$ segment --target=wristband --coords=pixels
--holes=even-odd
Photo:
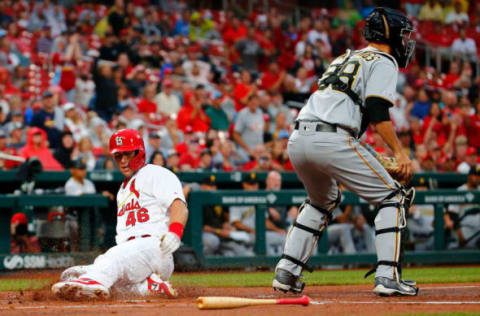
[[[174,222],[170,224],[169,228],[169,232],[171,232],[175,234],[176,234],[181,240],[183,235],[184,229],[184,225],[178,222]]]
[[[216,229],[216,231],[215,231],[218,236],[221,232],[221,230],[220,229]]]

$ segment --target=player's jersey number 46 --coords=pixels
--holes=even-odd
[[[131,226],[135,226],[136,222],[143,223],[149,221],[150,217],[146,208],[142,208],[137,211],[130,211],[127,216],[126,223],[126,227]]]

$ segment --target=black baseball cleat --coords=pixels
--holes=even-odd
[[[419,289],[413,286],[410,286],[405,283],[405,281],[400,282],[400,283],[395,280],[384,277],[376,277],[375,280],[375,287],[373,291],[376,295],[383,296],[417,296]]]
[[[277,269],[276,272],[275,277],[273,281],[272,286],[275,291],[279,290],[285,293],[289,292],[289,291],[295,294],[298,294],[302,292],[306,284],[300,280],[300,276],[296,276],[286,270],[281,269]]]

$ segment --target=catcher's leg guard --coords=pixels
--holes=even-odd
[[[331,220],[331,215],[330,211],[314,206],[307,200],[301,206],[299,210],[299,214],[296,221],[290,229],[285,243],[284,252],[276,268],[276,275],[273,284],[274,289],[278,289],[284,291],[291,291],[299,294],[303,289],[304,285],[299,279],[303,268],[311,272],[314,270],[305,264],[311,256],[321,236],[323,231]]]
[[[376,245],[378,261],[376,267],[376,278],[377,284],[374,291],[380,295],[416,295],[418,292],[413,281],[403,282],[401,278],[402,240],[402,236],[406,227],[406,215],[414,197],[414,190],[407,190],[400,188],[385,199],[378,208],[378,212],[375,219],[376,235]],[[392,282],[383,281],[381,280],[388,279],[396,282],[394,287]],[[375,271],[375,268],[366,274],[366,277]]]

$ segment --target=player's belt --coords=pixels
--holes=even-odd
[[[315,131],[318,132],[337,132],[337,126],[320,122],[315,124],[315,122],[310,121],[297,121],[296,120],[294,129],[299,131],[300,127],[300,124],[303,122],[306,124],[302,124],[302,129],[307,130],[309,129],[309,126],[314,126]]]
[[[133,240],[137,238],[147,238],[152,236],[148,234],[145,235],[137,236],[132,236],[127,239],[127,241]]]
[[[331,124],[320,121],[298,120],[300,121],[295,121],[295,125],[294,129],[296,130],[313,131],[313,130],[317,132],[331,132],[335,133],[341,131],[346,133],[350,135],[351,136],[355,137],[355,133],[353,133],[350,129]]]

